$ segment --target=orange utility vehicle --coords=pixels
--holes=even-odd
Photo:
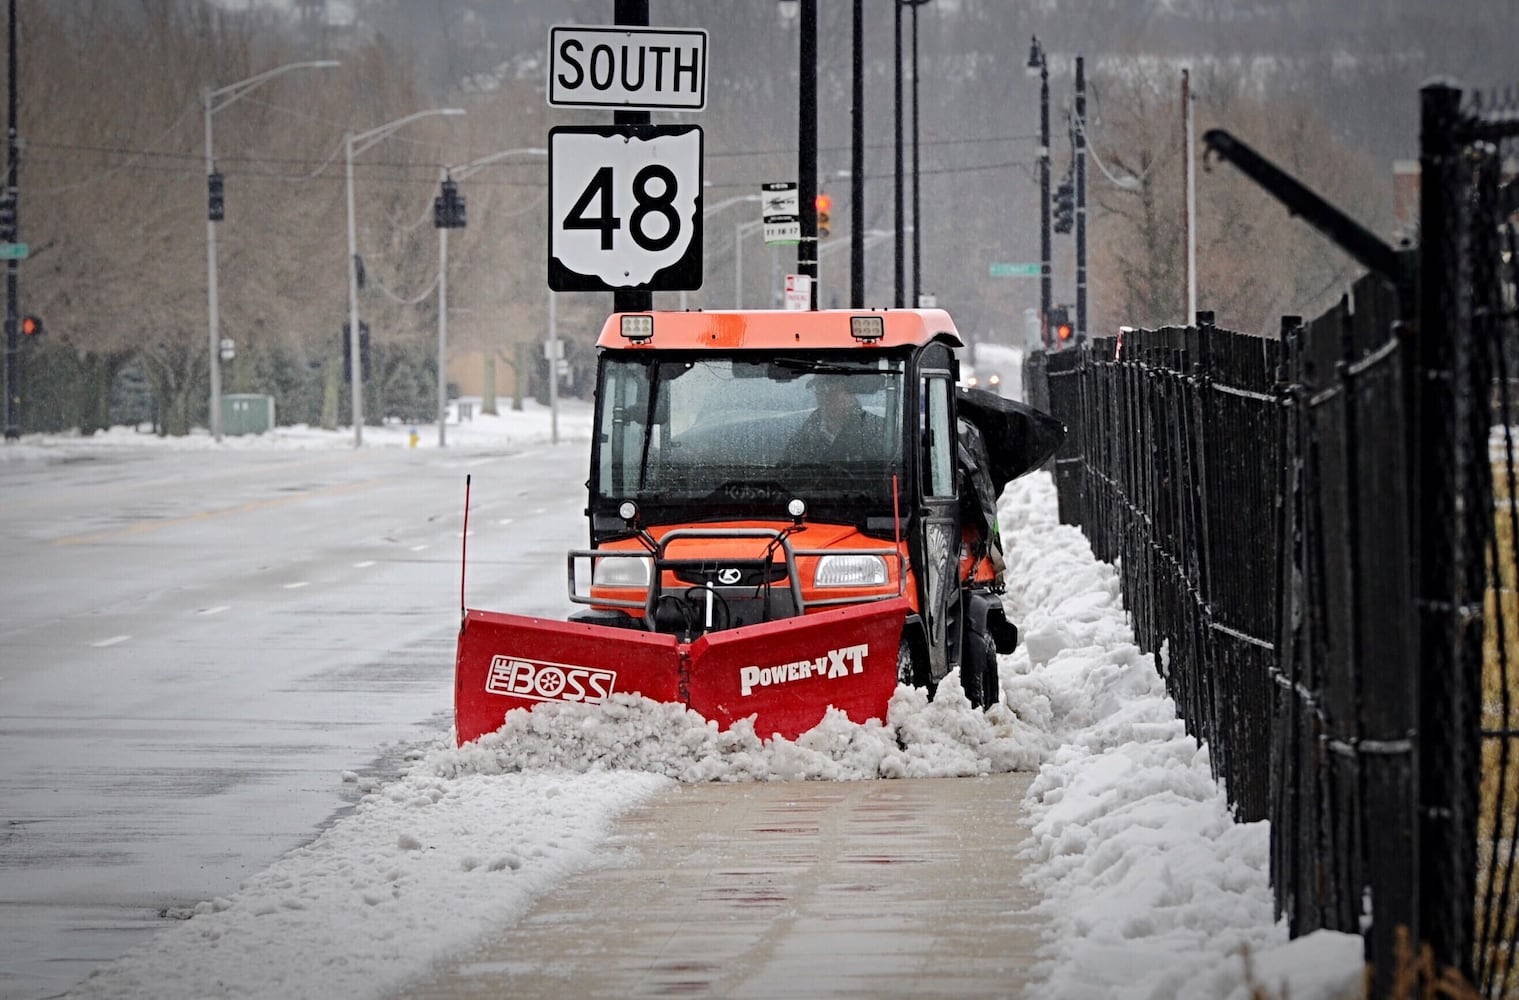
[[[752,716],[757,735],[793,738],[817,724],[831,705],[858,722],[883,718],[898,682],[932,688],[956,668],[970,702],[983,707],[998,700],[997,653],[1013,650],[1018,631],[1004,616],[995,500],[1008,480],[1045,462],[1065,434],[1054,418],[989,393],[956,388],[960,336],[946,311],[920,309],[623,313],[609,317],[598,340],[598,376],[589,479],[590,548],[568,554],[570,597],[587,608],[563,622],[473,609],[464,612],[456,665],[456,737],[461,744],[500,727],[507,711],[553,701],[596,702],[623,691],[684,704],[723,727]]]

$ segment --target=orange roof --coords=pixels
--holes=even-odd
[[[923,344],[943,334],[957,347],[962,344],[954,323],[946,311],[938,309],[825,310],[659,311],[631,314],[615,313],[606,320],[596,346],[633,349],[763,349],[810,348],[879,349]],[[642,343],[623,336],[620,321],[625,314],[652,317],[653,336]],[[882,336],[879,340],[863,341],[852,335],[850,318],[861,316],[882,317]]]

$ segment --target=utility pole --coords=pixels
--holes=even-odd
[[[614,0],[614,24],[647,28],[649,22],[649,9],[648,0]],[[646,289],[619,288],[613,291],[615,312],[634,312],[647,311],[653,308],[653,292]],[[652,115],[647,111],[618,111],[613,112],[615,125],[650,125]],[[557,377],[554,367],[555,361],[550,361],[551,379]]]
[[[921,262],[920,170],[919,154],[919,73],[918,38],[918,8],[928,0],[907,0],[912,6],[912,174],[913,204],[912,208],[913,230],[912,240],[913,248],[913,308],[922,307]]]
[[[1184,159],[1186,186],[1186,206],[1187,302],[1186,324],[1196,323],[1197,307],[1196,254],[1196,196],[1194,154],[1195,145],[1194,126],[1189,69],[1183,69],[1181,87],[1184,123]]]
[[[5,439],[10,440],[18,439],[21,433],[20,416],[19,288],[19,258],[12,256],[7,260],[6,279],[7,299],[5,321]],[[9,243],[17,242],[19,235],[19,175],[17,35],[17,15],[16,0],[9,0],[8,9],[9,41],[9,68],[8,73],[9,99],[7,171],[3,198],[9,210],[8,232],[0,234],[0,238]]]
[[[894,128],[895,162],[894,218],[895,236],[894,281],[894,306],[901,309],[905,304],[904,256],[905,230],[904,207],[903,121],[902,52],[902,0],[894,0],[894,8],[895,124]]]
[[[800,0],[798,161],[801,238],[797,245],[798,273],[809,278],[810,292],[809,309],[816,310],[818,305],[818,249],[816,196],[817,192],[817,129],[816,0]]]
[[[1075,103],[1076,132],[1075,139],[1075,200],[1077,275],[1077,290],[1075,340],[1078,345],[1086,343],[1088,330],[1087,305],[1086,187],[1086,134],[1084,60],[1078,55],[1075,65],[1076,92]]]
[[[1050,349],[1049,316],[1052,305],[1052,256],[1050,200],[1050,132],[1048,71],[1046,55],[1035,36],[1032,41],[1028,65],[1029,72],[1037,71],[1041,79],[1040,102],[1040,140],[1039,153],[1040,175],[1041,263],[1040,346],[1046,351]]]
[[[851,205],[851,309],[863,309],[865,304],[864,190],[865,186],[863,102],[863,0],[854,0],[852,32],[852,106]]]

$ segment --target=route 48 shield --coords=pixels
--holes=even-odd
[[[664,291],[697,289],[702,282],[702,130],[696,125],[597,125],[555,127],[549,134],[549,222],[548,283],[553,291],[609,291],[621,289]]]

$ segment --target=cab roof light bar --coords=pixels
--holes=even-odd
[[[884,318],[879,315],[870,315],[866,316],[850,316],[850,334],[857,340],[863,343],[870,343],[881,340],[884,336]]]

